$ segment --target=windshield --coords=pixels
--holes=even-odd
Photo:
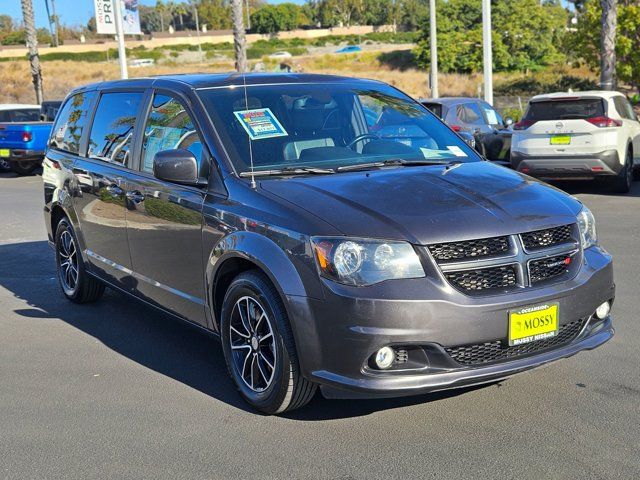
[[[259,85],[247,86],[245,95],[244,87],[201,89],[199,94],[216,127],[236,169],[240,174],[250,171],[250,159],[253,155],[254,171],[281,169],[311,168],[334,169],[346,166],[393,160],[441,163],[479,161],[479,157],[454,133],[417,102],[386,85],[374,85],[354,82],[349,84],[335,83]]]

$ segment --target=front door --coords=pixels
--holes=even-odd
[[[110,92],[101,94],[90,132],[86,157],[78,157],[73,170],[78,192],[74,199],[85,250],[85,257],[89,260],[92,270],[110,282],[129,290],[132,288],[131,261],[127,239],[124,179],[127,175],[130,164],[135,121],[142,104],[143,92]]]
[[[204,152],[203,145],[189,114],[181,102],[167,95],[155,94],[144,127],[141,152],[136,174],[128,177],[126,184],[127,229],[137,294],[149,302],[158,304],[189,320],[206,325],[205,312],[204,270],[202,249],[203,205],[206,190],[160,181],[153,176],[153,157],[158,151],[182,148],[189,150],[203,163],[208,157]]]

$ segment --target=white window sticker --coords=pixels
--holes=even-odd
[[[249,136],[251,140],[256,140],[284,136],[289,135],[269,108],[262,108],[260,109],[246,110],[233,112],[234,114]]]
[[[498,120],[496,113],[493,109],[485,108],[484,107],[485,115],[486,113],[488,123],[492,125],[495,125],[499,123]]]
[[[457,157],[467,157],[466,153],[459,147],[457,146],[447,146],[447,149]]]

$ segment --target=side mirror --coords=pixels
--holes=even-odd
[[[514,124],[514,120],[510,117],[506,117],[504,123],[505,126],[508,127],[509,127]]]
[[[199,186],[203,185],[204,183],[199,176],[198,162],[192,152],[184,149],[161,150],[155,154],[153,160],[153,173],[155,177],[161,180],[184,185]]]

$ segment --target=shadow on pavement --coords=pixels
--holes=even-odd
[[[241,398],[228,375],[218,340],[198,329],[130,299],[122,294],[108,290],[100,301],[94,304],[77,305],[67,301],[59,290],[56,278],[52,253],[46,241],[0,245],[0,285],[25,302],[25,307],[14,310],[15,315],[44,320],[59,319],[95,338],[114,351],[146,367],[176,380],[218,400],[245,411],[255,413]],[[372,400],[325,400],[319,395],[306,407],[286,415],[289,419],[310,421],[362,416],[378,411],[444,399],[464,393],[474,388],[468,388],[446,392],[394,399]]]
[[[583,194],[601,195],[613,197],[617,196],[624,197],[640,197],[640,182],[633,182],[630,193],[622,194],[613,192],[608,184],[604,181],[592,180],[588,180],[586,181],[558,181],[548,182],[552,185],[572,195]]]

